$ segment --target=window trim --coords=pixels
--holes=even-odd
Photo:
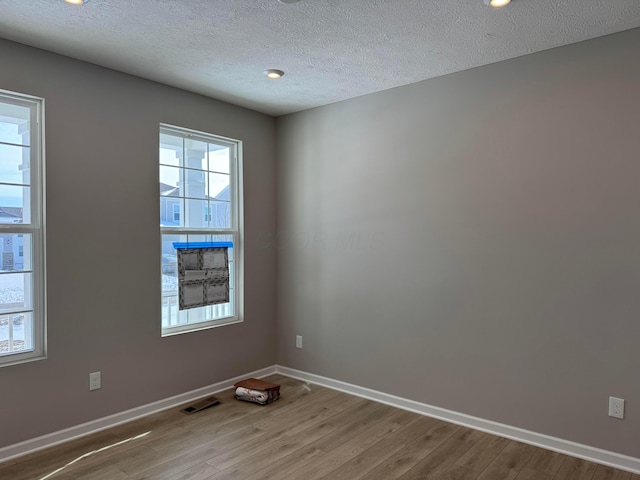
[[[162,317],[160,320],[162,337],[166,337],[209,329],[244,322],[244,229],[243,174],[243,143],[239,140],[219,135],[163,123],[160,123],[158,139],[162,133],[174,134],[193,140],[222,145],[227,145],[235,150],[235,158],[230,159],[230,198],[236,200],[236,208],[231,211],[231,229],[224,229],[205,227],[166,227],[160,226],[160,243],[163,235],[186,235],[190,234],[199,235],[231,235],[234,240],[234,312],[233,316],[217,319],[166,328],[162,324]],[[158,161],[158,174],[162,165],[166,165]],[[162,283],[162,273],[160,267],[160,283]]]
[[[21,353],[10,353],[0,356],[0,368],[8,366],[41,360],[47,358],[46,261],[46,207],[44,199],[46,198],[45,181],[46,177],[45,162],[45,99],[40,97],[0,89],[0,101],[4,103],[13,103],[30,108],[30,121],[35,120],[35,126],[30,126],[30,167],[31,174],[30,185],[31,203],[30,222],[26,224],[14,224],[0,225],[0,232],[30,234],[32,239],[32,264],[33,292],[32,297],[33,305],[33,329],[34,333],[33,350]]]

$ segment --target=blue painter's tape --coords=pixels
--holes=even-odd
[[[173,242],[173,247],[176,249],[184,249],[207,248],[233,248],[233,242]]]

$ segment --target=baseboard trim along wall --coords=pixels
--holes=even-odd
[[[239,380],[250,377],[259,378],[276,373],[409,411],[535,446],[558,452],[640,475],[640,459],[553,437],[437,407],[333,379],[279,365],[275,365],[155,402],[56,432],[42,436],[16,444],[0,448],[0,463],[15,458],[134,420],[164,410],[176,407],[200,398],[228,389]]]
[[[0,448],[0,462],[2,462],[53,446],[112,427],[167,409],[176,407],[192,401],[230,388],[239,380],[251,377],[260,378],[276,373],[274,365],[244,375],[229,379],[204,387],[132,409],[95,420],[6,447]]]
[[[329,378],[282,366],[276,364],[276,372],[285,376],[315,384],[409,411],[506,438],[568,455],[633,473],[640,474],[640,459],[553,437],[445,409],[366,388]]]

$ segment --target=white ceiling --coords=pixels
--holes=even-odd
[[[496,9],[485,6],[482,0],[307,0],[287,5],[275,0],[91,0],[83,6],[71,6],[60,0],[0,0],[0,37],[45,49],[171,85],[274,115],[284,114],[330,103],[434,77],[640,26],[640,0],[515,0],[507,7]],[[278,68],[287,72],[281,80],[267,80],[262,72],[268,68]]]

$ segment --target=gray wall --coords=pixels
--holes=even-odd
[[[259,244],[259,232],[272,229],[275,222],[275,120],[271,117],[127,75],[10,42],[0,41],[0,88],[46,98],[47,224],[49,359],[0,369],[0,447],[195,389],[275,363],[275,249]],[[245,323],[165,338],[160,337],[160,261],[158,179],[158,123],[163,122],[239,139],[244,142],[246,251],[245,258]],[[103,389],[88,392],[88,373],[102,371]]]
[[[278,231],[269,244],[278,247],[278,360],[279,364],[488,419],[640,458],[640,87],[640,29],[627,32],[483,67],[279,118],[277,123],[278,153]],[[627,417],[623,422],[606,416],[609,394],[627,399]],[[295,334],[304,335],[304,349],[295,350]]]

